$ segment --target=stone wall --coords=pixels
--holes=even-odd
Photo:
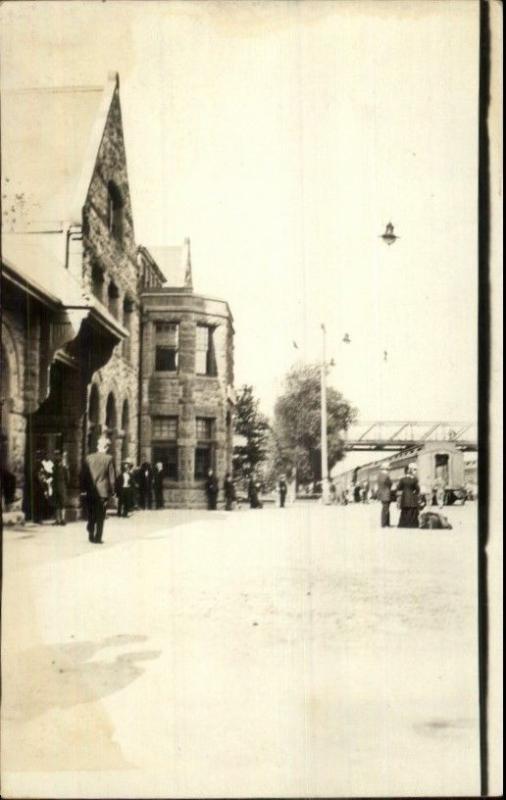
[[[92,382],[99,390],[99,423],[102,431],[106,429],[106,406],[109,395],[114,397],[117,421],[116,429],[107,431],[117,440],[116,455],[117,466],[124,455],[137,462],[138,452],[138,435],[137,412],[138,405],[140,310],[139,306],[137,257],[129,191],[125,148],[123,137],[119,93],[117,89],[112,101],[93,176],[83,212],[83,276],[85,289],[99,299],[130,333],[130,337],[115,348],[109,362],[93,375]],[[121,198],[121,237],[116,236],[110,227],[111,182]],[[126,403],[130,422],[128,432],[123,429],[121,419]],[[107,293],[112,285],[118,296],[112,300]],[[129,440],[126,449],[121,445],[125,436]],[[97,279],[97,275],[102,277],[102,284]]]
[[[59,369],[65,369],[64,390],[55,397],[54,372],[58,367],[53,361],[54,349],[58,349],[56,332],[69,329],[68,322],[63,325],[60,312],[42,304],[24,291],[5,282],[3,286],[2,341],[2,429],[5,439],[2,443],[2,458],[5,465],[16,477],[17,493],[16,504],[29,508],[30,485],[26,484],[27,476],[31,476],[35,467],[37,448],[51,449],[59,436],[59,446],[67,451],[71,470],[73,501],[71,505],[75,506],[78,495],[77,477],[80,465],[81,417],[79,410],[79,369],[70,362],[65,368],[60,362]]]
[[[26,319],[10,310],[4,307],[2,314],[2,430],[7,439],[2,443],[4,450],[3,455],[5,466],[16,476],[17,496],[21,497],[24,484],[24,472],[26,437],[26,418],[25,414],[26,396],[25,386],[28,379],[26,368],[27,346]],[[31,373],[36,385],[38,380],[38,374]]]
[[[178,417],[178,482],[166,479],[164,493],[166,506],[175,507],[202,507],[206,505],[205,480],[195,480],[196,418],[201,417],[215,420],[211,445],[214,455],[214,467],[221,489],[225,474],[231,468],[232,446],[233,409],[229,398],[233,380],[233,331],[231,315],[227,303],[184,292],[172,293],[168,290],[162,290],[158,293],[150,292],[142,296],[143,309],[141,365],[141,461],[153,461],[153,418],[159,416]],[[177,323],[179,327],[178,368],[176,372],[157,372],[155,368],[156,338],[156,323]],[[216,375],[196,375],[196,331],[198,323],[212,327],[216,368]]]
[[[71,476],[71,511],[76,515],[79,502],[78,477],[82,459],[89,442],[89,400],[94,386],[99,395],[98,412],[94,433],[106,429],[108,398],[113,398],[116,411],[114,425],[107,430],[115,441],[117,464],[123,456],[138,460],[138,400],[140,345],[140,315],[137,252],[133,226],[118,87],[112,99],[91,180],[82,210],[82,226],[73,225],[68,229],[68,270],[78,282],[82,280],[84,295],[92,298],[99,311],[94,320],[112,315],[131,334],[109,354],[117,335],[110,336],[110,325],[98,326],[92,336],[89,320],[75,328],[72,340],[64,336],[71,327],[61,306],[52,299],[43,298],[44,305],[33,299],[31,294],[2,281],[3,297],[3,353],[10,370],[2,384],[3,393],[10,395],[3,401],[6,423],[5,450],[9,469],[14,470],[20,490],[30,469],[29,458],[33,446],[27,449],[27,442],[45,442],[45,450],[55,449],[55,440],[68,451]],[[57,388],[63,374],[64,394]],[[55,355],[58,350],[58,369],[55,370]],[[95,343],[93,347],[86,347],[86,341]]]

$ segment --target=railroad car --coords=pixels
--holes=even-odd
[[[416,463],[420,487],[427,493],[431,491],[437,478],[442,477],[446,486],[445,503],[450,504],[459,499],[464,500],[466,495],[465,488],[465,466],[463,452],[452,442],[442,442],[434,441],[406,449],[386,457],[380,461],[370,462],[334,477],[333,482],[339,494],[347,488],[351,499],[353,486],[368,484],[373,493],[376,489],[379,471],[387,463],[390,468],[390,475],[394,485],[404,475],[405,467],[412,463]]]

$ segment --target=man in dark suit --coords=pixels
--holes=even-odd
[[[234,502],[236,498],[235,493],[235,488],[233,480],[231,475],[228,471],[225,476],[224,484],[223,489],[225,500],[225,510],[230,511],[232,510]]]
[[[160,509],[164,508],[163,486],[164,480],[164,466],[162,462],[156,462],[153,473],[153,482],[155,502],[156,509]]]
[[[133,507],[132,498],[132,485],[133,479],[131,467],[128,462],[123,462],[120,473],[116,480],[115,488],[118,501],[118,516],[126,518]]]
[[[89,541],[93,543],[102,543],[103,530],[105,519],[107,502],[114,492],[116,479],[113,458],[108,453],[110,443],[107,438],[101,437],[97,444],[97,452],[87,456],[83,466],[82,482],[87,504],[88,518],[87,526]]]
[[[141,509],[151,509],[152,505],[153,473],[151,463],[145,462],[141,465],[138,474],[139,500]]]
[[[208,477],[206,483],[206,491],[208,510],[217,510],[217,501],[219,489],[218,481],[217,480],[212,469],[208,470]]]
[[[381,503],[381,527],[390,527],[390,505],[392,498],[392,482],[389,473],[389,467],[385,466],[381,468],[378,477],[378,498]]]
[[[280,503],[280,508],[285,508],[285,502],[287,494],[287,485],[284,474],[279,479],[278,487]]]

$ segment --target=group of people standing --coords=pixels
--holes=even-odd
[[[50,517],[54,517],[54,525],[62,526],[66,524],[65,514],[70,478],[66,452],[56,451],[51,459],[38,450],[32,474],[32,507],[31,511],[33,521],[39,523]]]
[[[253,476],[251,476],[248,482],[247,491],[247,495],[250,506],[250,508],[256,509],[264,507],[260,499],[261,485],[260,481]],[[285,506],[288,490],[288,485],[285,476],[281,475],[277,483],[276,487],[279,499],[279,508],[285,508]]]
[[[367,480],[355,483],[349,488],[336,488],[330,483],[330,492],[331,502],[347,505],[351,496],[355,503],[367,503],[371,500],[378,500],[381,504],[381,513],[380,517],[381,527],[391,527],[391,505],[395,502],[400,512],[397,526],[401,528],[419,528],[419,514],[425,508],[433,505],[434,499],[440,510],[444,506],[447,490],[446,481],[441,477],[436,479],[430,489],[419,485],[417,463],[412,462],[404,468],[404,475],[395,482],[391,478],[389,465],[383,465],[378,475],[377,481],[373,487]]]
[[[219,484],[213,470],[210,468],[206,482],[206,493],[208,510],[217,510],[219,491]],[[232,511],[237,501],[237,495],[234,481],[230,472],[227,472],[223,484],[223,493],[226,511]],[[260,488],[260,483],[251,477],[248,483],[248,498],[251,508],[261,508],[262,504],[259,498]]]
[[[383,467],[378,476],[378,489],[377,496],[381,504],[381,527],[391,527],[390,518],[390,509],[392,501],[396,501],[400,511],[398,527],[403,528],[419,528],[419,512],[426,504],[425,496],[421,493],[417,473],[417,465],[413,462],[405,468],[405,475],[399,479],[394,490],[388,467]]]
[[[120,472],[116,473],[113,456],[109,453],[110,441],[105,435],[98,440],[96,452],[86,456],[81,472],[81,494],[86,515],[89,542],[101,544],[108,503],[113,496],[117,496],[117,516],[127,518],[134,509],[160,509],[164,507],[163,489],[164,469],[162,462],[157,462],[154,466],[146,461],[136,468],[129,458],[122,462]],[[51,508],[55,518],[54,525],[65,525],[65,510],[69,485],[69,473],[66,454],[57,451],[52,458],[46,458],[39,452],[33,476],[33,520],[40,523],[47,518],[47,508]],[[208,510],[217,510],[219,484],[214,472],[210,468],[205,486]],[[237,500],[235,485],[231,473],[227,472],[222,486],[226,510],[231,512]],[[248,483],[248,499],[251,508],[262,508],[260,497],[261,483],[252,475]],[[285,477],[281,476],[277,485],[280,507],[284,508],[288,489]]]
[[[113,458],[109,453],[110,443],[106,437],[101,437],[98,442],[96,452],[87,456],[84,462],[81,477],[81,485],[84,504],[86,510],[88,538],[91,543],[102,543],[103,532],[108,502],[113,495],[117,495],[117,515],[126,518],[136,508],[147,509],[164,507],[163,494],[164,467],[160,461],[153,466],[146,461],[135,469],[132,461],[126,460],[122,463],[119,475],[116,474]]]
[[[126,460],[122,463],[120,472],[115,481],[115,493],[118,499],[118,516],[127,517],[136,507],[144,510],[153,508],[160,509],[164,507],[163,490],[164,467],[162,462],[157,462],[153,467],[149,462],[145,462],[136,468],[131,460]]]
[[[261,482],[252,474],[248,480],[247,489],[247,498],[251,509],[261,509],[263,504],[260,498],[261,490]],[[219,489],[218,481],[212,469],[208,471],[208,477],[206,483],[206,491],[208,510],[216,510],[218,501]],[[225,503],[225,511],[231,511],[237,501],[237,496],[234,482],[231,474],[227,471],[223,485],[223,492]],[[288,487],[285,476],[283,474],[279,480],[277,486],[280,507],[284,509],[288,490]]]

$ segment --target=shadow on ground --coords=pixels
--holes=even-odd
[[[10,666],[8,682],[11,690],[5,695],[9,706],[4,708],[4,719],[22,722],[30,720],[55,708],[69,708],[75,705],[97,701],[124,688],[143,674],[144,668],[140,665],[159,656],[161,651],[138,649],[114,654],[114,649],[146,642],[147,636],[121,634],[97,641],[71,642],[33,647],[17,655],[17,663]],[[97,658],[99,652],[103,657]]]

